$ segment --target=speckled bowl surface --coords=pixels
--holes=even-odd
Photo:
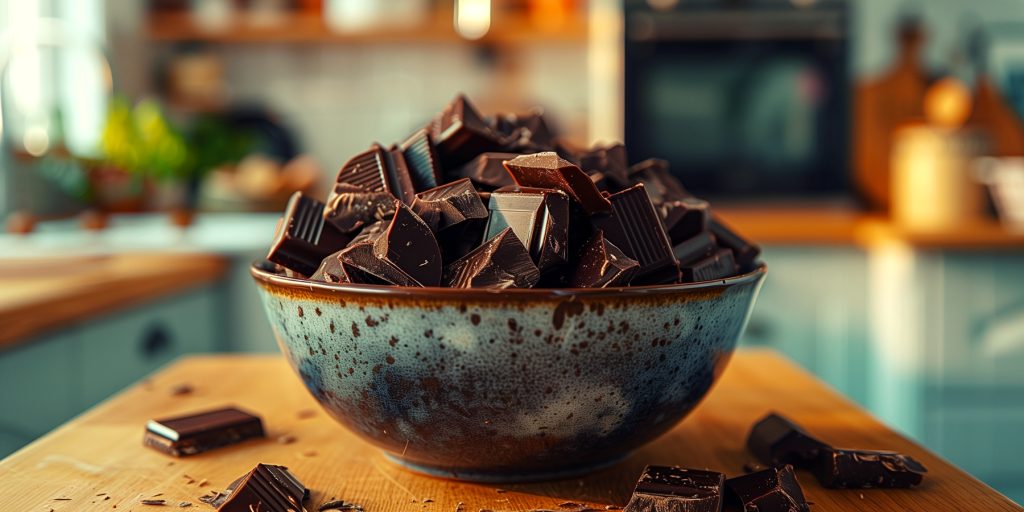
[[[493,482],[538,480],[575,475],[609,465],[668,430],[697,405],[723,371],[747,321],[767,269],[763,265],[751,273],[713,282],[611,289],[498,291],[316,283],[274,274],[255,264],[251,270],[280,348],[312,394],[337,421],[385,451],[390,458],[412,469],[450,478]]]

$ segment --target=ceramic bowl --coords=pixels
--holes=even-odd
[[[251,268],[278,345],[307,388],[332,417],[402,465],[432,475],[466,480],[500,482],[539,480],[572,476],[610,465],[671,428],[698,404],[722,373],[747,322],[766,271],[763,265],[752,272],[713,282],[607,289],[540,289],[499,291],[317,283],[278,275],[258,263]]]

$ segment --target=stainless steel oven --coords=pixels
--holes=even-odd
[[[656,156],[669,160],[673,170],[694,193],[710,197],[749,198],[830,197],[845,196],[849,190],[850,105],[849,56],[846,2],[831,0],[626,0],[624,7],[624,77],[625,139],[633,160]]]

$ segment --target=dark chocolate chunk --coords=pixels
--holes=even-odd
[[[401,144],[401,150],[408,168],[413,185],[416,191],[423,191],[436,187],[444,181],[439,161],[429,132],[425,127],[414,133]]]
[[[757,245],[752,244],[741,237],[729,228],[719,219],[712,214],[709,220],[709,230],[714,234],[719,245],[733,251],[735,259],[741,271],[749,271],[753,269],[761,250]]]
[[[746,512],[809,512],[810,509],[791,465],[786,465],[780,468],[770,468],[729,479],[725,483],[727,490],[727,500],[738,505]]]
[[[781,415],[771,413],[754,425],[747,439],[747,448],[759,461],[772,466],[780,466],[786,464],[791,464],[799,468],[808,468],[818,459],[819,453],[830,449],[829,445],[813,437],[796,424]]]
[[[217,507],[218,512],[251,512],[255,510],[270,512],[304,511],[303,502],[309,499],[309,490],[283,466],[258,464],[254,469],[231,484],[223,497],[219,497],[211,504]]]
[[[547,151],[552,149],[554,144],[554,134],[543,115],[543,110],[537,109],[527,114],[507,114],[495,116],[494,129],[509,141],[505,144],[510,150],[522,153],[529,152]]]
[[[523,244],[516,236],[511,228],[506,228],[470,253],[449,265],[445,270],[444,281],[446,285],[455,288],[530,288],[539,280],[540,273]]]
[[[688,267],[702,260],[713,257],[718,250],[714,237],[707,231],[702,231],[689,239],[677,244],[673,248],[673,253],[681,267]],[[729,268],[728,261],[721,261],[720,259],[711,261],[712,266],[719,265],[723,268]],[[729,259],[733,258],[730,253]]]
[[[436,238],[428,225],[407,206],[402,205],[396,212],[385,232],[374,241],[373,255],[404,273],[421,286],[438,286],[441,280],[442,266],[440,251]]]
[[[661,204],[658,209],[661,214],[666,233],[673,245],[678,244],[690,239],[707,230],[709,226],[709,207],[708,202],[693,198],[689,198]]]
[[[323,216],[324,204],[297,191],[289,200],[283,217],[279,223],[267,259],[307,277],[316,271],[324,257],[344,247],[349,241],[349,237],[338,230],[332,225],[325,224]]]
[[[670,201],[678,201],[692,196],[669,171],[669,165],[667,161],[653,158],[638,163],[631,167],[629,174],[630,179],[645,184],[648,193],[655,204],[659,204]]]
[[[598,230],[586,244],[581,254],[578,264],[569,281],[569,285],[573,287],[593,287],[602,288],[607,287],[626,286],[639,269],[639,262],[627,256],[616,246],[606,240],[602,231]]]
[[[570,162],[561,158],[554,152],[545,152],[528,155],[523,155],[505,162],[505,166],[519,186],[557,189],[566,193],[580,204],[587,213],[606,212],[612,210],[609,200],[603,196],[589,176],[578,167]]]
[[[717,280],[732,276],[736,274],[736,265],[732,251],[725,249],[720,249],[712,255],[708,257],[693,263],[682,265],[680,268],[682,275],[683,282],[696,282]]]
[[[337,183],[353,185],[370,192],[388,192],[405,204],[411,204],[415,191],[403,153],[395,146],[385,148],[378,144],[373,144],[369,150],[354,157],[344,164],[337,176]]]
[[[490,214],[485,232],[486,239],[493,237],[506,228],[511,228],[521,242],[526,246],[536,265],[543,272],[554,267],[565,264],[569,261],[569,226],[570,204],[568,195],[558,190],[530,188],[506,188],[491,193],[489,205]]]
[[[624,511],[632,512],[720,512],[722,505],[722,494],[724,482],[724,474],[711,471],[662,466],[646,466]]]
[[[459,94],[430,124],[430,134],[434,141],[443,168],[449,169],[461,166],[481,153],[502,150],[503,145],[498,134],[491,129],[464,95]]]
[[[642,184],[638,184],[607,197],[612,207],[612,213],[594,215],[591,220],[595,227],[603,230],[606,238],[630,257],[638,261],[641,266],[633,282],[656,284],[677,282],[679,278],[679,271],[670,243],[659,218]]]
[[[191,415],[149,421],[146,426],[144,444],[164,453],[175,456],[192,455],[253,438],[265,437],[262,423],[259,417],[235,408],[224,408]]]
[[[340,283],[349,282],[349,279],[343,268],[341,260],[341,254],[345,249],[331,254],[323,259],[319,268],[310,276],[309,280],[331,283]]]
[[[455,227],[465,222],[476,220],[482,221],[488,217],[488,210],[480,199],[479,195],[468,178],[463,178],[417,194],[412,209],[430,228],[433,232],[438,233]]]
[[[324,219],[343,233],[350,233],[359,229],[366,225],[390,218],[400,202],[390,192],[378,190],[374,191],[367,190],[362,187],[345,183],[336,183],[329,196],[327,205],[324,211]]]
[[[631,185],[627,155],[625,146],[620,143],[615,143],[604,147],[596,146],[579,156],[579,167],[588,172],[601,172],[616,190],[620,190]]]
[[[514,184],[512,176],[504,167],[503,162],[516,158],[518,154],[510,153],[488,152],[479,155],[471,161],[463,166],[457,171],[455,175],[471,179],[475,184],[492,190]]]
[[[839,449],[820,450],[817,462],[812,471],[823,487],[830,488],[906,488],[918,485],[922,482],[926,468],[913,458],[896,452]]]
[[[349,282],[363,284],[390,284],[415,287],[422,286],[416,280],[387,261],[380,258],[374,253],[374,245],[387,229],[389,222],[379,222],[370,225],[363,229],[344,250],[340,251],[339,256],[343,270]]]

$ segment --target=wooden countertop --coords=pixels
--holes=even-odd
[[[799,368],[771,351],[739,351],[710,397],[684,422],[618,465],[584,478],[541,483],[497,486],[463,483],[423,476],[392,465],[373,447],[357,439],[322,412],[280,356],[203,356],[184,359],[86,413],[0,462],[0,510],[109,511],[150,510],[138,500],[158,496],[174,507],[185,501],[208,511],[196,498],[213,489],[222,489],[259,462],[285,464],[314,492],[307,508],[314,511],[323,501],[335,497],[362,504],[368,512],[401,510],[421,512],[453,511],[461,501],[463,510],[524,511],[534,509],[559,509],[559,504],[569,501],[600,507],[625,504],[644,464],[669,464],[714,468],[735,476],[752,457],[744,449],[744,438],[752,423],[772,409],[791,417],[825,440],[843,446],[898,450],[919,459],[930,471],[919,488],[904,490],[823,490],[808,473],[797,473],[813,510],[986,511],[1024,510],[984,484],[891,430]],[[233,403],[263,415],[269,438],[182,459],[171,458],[141,445],[146,420]],[[171,389],[186,382],[195,388],[189,395],[174,396]],[[288,445],[275,440],[285,433],[296,439]]]
[[[34,259],[8,259],[0,261],[0,327],[0,350],[40,333],[122,308],[213,281],[222,275],[228,263],[220,256],[196,253],[182,254],[159,254],[136,253],[102,256],[57,257]]]
[[[993,220],[977,220],[947,231],[937,232],[917,232],[906,230],[880,214],[841,208],[726,207],[713,209],[723,220],[746,238],[762,245],[854,246],[868,249],[877,245],[896,242],[920,249],[983,250],[1024,249],[1024,231],[1010,231]]]

